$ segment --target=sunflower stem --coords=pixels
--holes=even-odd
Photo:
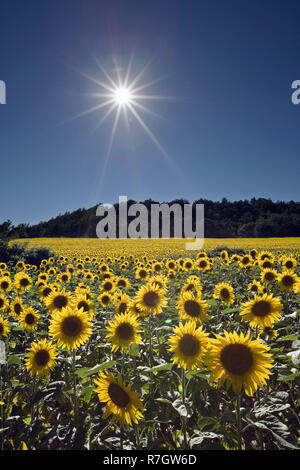
[[[3,391],[2,370],[2,366],[0,363],[0,400],[3,401]],[[1,427],[4,428],[4,406],[2,405],[0,405],[1,413]],[[5,450],[4,449],[4,436],[2,431],[1,433],[1,451]]]
[[[33,382],[32,395],[31,412],[31,421],[33,421],[34,417],[34,401],[33,403],[36,387],[36,375],[34,375],[33,378]]]
[[[182,394],[182,402],[184,407],[185,407],[186,395],[185,375],[185,372],[183,366],[181,369],[181,376]],[[184,445],[184,449],[187,449],[187,443],[186,416],[183,416],[182,419],[183,427]]]
[[[75,373],[76,365],[76,351],[77,350],[73,349],[72,372],[73,376],[73,383],[74,401],[74,411],[75,423],[76,429],[78,426],[78,411],[77,396],[76,377]]]
[[[241,399],[241,395],[239,394],[237,395],[236,406],[236,411],[237,429],[238,448],[238,450],[241,450],[242,448],[241,435],[241,415],[240,411]]]

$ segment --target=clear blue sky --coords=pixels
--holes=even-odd
[[[0,105],[0,195],[1,205],[0,220],[11,219],[15,224],[23,222],[34,223],[80,207],[89,207],[100,202],[116,202],[120,194],[139,201],[148,198],[165,201],[183,197],[191,201],[199,198],[236,200],[263,197],[279,200],[299,200],[300,140],[300,105],[296,106],[291,103],[291,82],[300,78],[300,1],[194,0],[3,0],[0,9],[0,79],[7,83],[7,105]],[[146,91],[150,94],[173,96],[178,99],[148,101],[147,106],[164,119],[142,113],[142,117],[177,166],[175,171],[133,117],[127,129],[122,120],[117,132],[102,186],[98,183],[106,155],[113,119],[112,115],[101,127],[94,130],[105,111],[101,110],[71,121],[65,121],[100,101],[87,93],[101,91],[96,84],[86,79],[79,71],[103,81],[105,77],[96,64],[95,56],[109,72],[113,73],[112,54],[116,55],[124,67],[134,51],[133,71],[138,72],[147,62],[152,60],[141,81],[143,83],[163,77]]]

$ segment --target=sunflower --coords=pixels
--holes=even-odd
[[[292,271],[284,271],[283,273],[279,273],[277,279],[278,284],[281,289],[287,292],[289,292],[293,290],[298,280],[298,278],[296,274]]]
[[[139,420],[143,419],[143,414],[144,408],[139,394],[131,390],[132,389],[123,382],[120,375],[116,378],[110,373],[99,372],[98,378],[94,380],[97,387],[94,391],[98,394],[99,401],[106,403],[106,410],[102,418],[105,419],[112,414],[112,421],[118,422],[120,426],[130,426],[134,423],[138,423]]]
[[[239,336],[236,332],[230,333],[224,331],[225,337],[215,334],[216,338],[210,340],[210,349],[207,364],[211,372],[211,379],[217,382],[217,387],[221,387],[225,383],[227,390],[231,387],[236,394],[240,394],[243,388],[248,396],[252,396],[258,387],[265,385],[268,378],[271,374],[270,370],[273,365],[273,361],[269,352],[270,348],[262,343],[260,339],[252,340],[249,332],[245,337],[242,332]]]
[[[167,279],[165,276],[161,275],[157,275],[150,277],[148,281],[148,285],[153,286],[157,286],[163,291],[165,291],[167,288]]]
[[[252,294],[261,293],[262,293],[262,289],[263,287],[259,281],[255,280],[254,280],[249,284],[248,289]]]
[[[192,292],[194,291],[199,297],[201,296],[202,288],[199,278],[195,276],[189,276],[187,280],[185,285],[182,287],[181,292],[186,292],[190,291]]]
[[[170,270],[174,271],[176,268],[176,261],[172,259],[168,259],[166,263],[166,266],[168,270]]]
[[[71,273],[67,272],[64,272],[62,273],[57,276],[57,280],[58,280],[63,283],[68,283],[71,279],[71,275],[72,277]]]
[[[123,313],[121,314],[117,314],[109,324],[107,328],[108,333],[106,337],[112,345],[112,351],[118,350],[119,348],[123,351],[128,349],[131,344],[137,344],[141,343],[141,336],[137,334],[140,333],[139,326],[136,316],[129,313]]]
[[[194,267],[194,263],[192,259],[188,258],[187,257],[184,261],[184,262],[183,266],[184,270],[189,271],[193,269]]]
[[[53,287],[51,285],[47,284],[43,286],[39,289],[39,295],[41,300],[43,300],[49,296],[53,291]]]
[[[275,259],[273,254],[271,252],[267,251],[262,251],[257,255],[257,259],[259,263],[260,262],[266,259],[269,259],[273,264]]]
[[[127,289],[130,285],[130,282],[124,277],[118,277],[120,278],[116,278],[116,287],[119,288]]]
[[[200,258],[196,261],[195,266],[198,270],[199,270],[203,272],[210,270],[210,264],[208,258]]]
[[[131,301],[130,297],[126,294],[120,293],[120,296],[117,298],[115,300],[116,305],[115,309],[115,313],[118,314],[125,313],[128,309],[129,305]]]
[[[143,311],[139,308],[137,300],[131,300],[128,307],[128,313],[130,313],[138,317],[138,316],[142,316],[144,315]]]
[[[102,292],[111,293],[116,289],[115,281],[112,279],[107,279],[103,281],[100,287]]]
[[[297,265],[297,261],[294,257],[290,256],[287,256],[283,258],[282,265],[286,270],[290,270],[293,271],[296,269]]]
[[[230,284],[222,282],[223,283],[218,283],[215,287],[213,294],[213,298],[215,299],[219,299],[224,303],[229,305],[233,303],[235,298],[234,294],[234,290],[232,286]]]
[[[208,316],[209,307],[207,303],[199,298],[194,296],[191,292],[184,292],[179,298],[178,302],[177,307],[179,311],[179,316],[183,319],[191,320],[201,323],[207,320]]]
[[[28,307],[22,311],[19,317],[19,322],[21,327],[27,330],[32,331],[37,329],[37,324],[39,317],[39,315],[34,308],[30,307]]]
[[[14,278],[15,291],[21,294],[28,290],[31,286],[32,285],[32,281],[28,274],[24,272],[20,272],[16,274]]]
[[[11,288],[11,281],[9,277],[8,276],[4,276],[0,278],[0,291],[4,292],[8,292]]]
[[[270,284],[276,281],[278,274],[276,270],[270,268],[268,269],[264,269],[261,273],[261,281],[266,284]]]
[[[0,311],[2,311],[6,309],[8,305],[8,300],[4,295],[0,294]]]
[[[3,337],[7,337],[10,331],[8,325],[7,327],[8,320],[0,316],[0,341]]]
[[[48,374],[55,366],[56,362],[56,358],[58,354],[55,346],[52,342],[45,339],[41,339],[40,341],[31,343],[31,347],[26,355],[26,360],[25,364],[27,369],[32,376],[37,375],[35,376],[41,377]]]
[[[243,320],[249,322],[251,327],[260,327],[258,328],[272,327],[274,323],[280,319],[282,315],[278,312],[281,312],[283,307],[279,299],[275,298],[272,294],[264,294],[260,296],[255,295],[253,299],[247,302],[242,304],[245,307],[240,314],[243,318]]]
[[[265,337],[268,341],[272,341],[275,340],[278,335],[278,334],[277,330],[275,330],[269,327],[265,327],[265,328],[260,330],[259,332],[259,336],[261,336]]]
[[[85,294],[79,294],[73,299],[72,303],[72,307],[78,310],[82,309],[89,319],[90,320],[94,319],[93,318],[93,307],[90,301],[87,299]]]
[[[62,308],[62,311],[58,311],[54,313],[50,321],[49,332],[53,339],[57,341],[59,347],[70,349],[74,349],[85,343],[89,338],[92,332],[91,328],[92,324],[82,309],[78,310],[73,309],[70,307]]]
[[[193,321],[189,321],[184,324],[181,323],[173,329],[174,335],[169,338],[170,347],[169,349],[173,354],[171,361],[175,364],[177,364],[185,369],[193,370],[202,366],[208,351],[209,343],[208,333],[203,330],[202,326],[196,328],[196,323]]]
[[[146,280],[149,276],[149,271],[147,269],[143,268],[138,268],[136,271],[136,275],[135,273],[136,278],[142,280]]]
[[[244,268],[248,268],[249,267],[252,265],[252,260],[250,256],[249,255],[245,255],[241,257],[239,263],[240,267]]]
[[[269,259],[267,258],[263,260],[258,263],[261,270],[271,269],[273,268],[273,264],[275,264]]]
[[[111,302],[111,297],[109,293],[103,293],[99,295],[97,299],[102,306],[105,307]]]
[[[167,299],[165,295],[164,290],[157,285],[153,284],[152,285],[148,283],[147,285],[141,287],[137,293],[136,299],[138,308],[142,310],[144,314],[157,314],[161,313],[163,308],[167,305]]]
[[[16,297],[10,306],[11,308],[11,314],[17,318],[19,318],[20,314],[23,312],[24,308],[24,306],[21,298],[17,297]]]
[[[54,291],[50,294],[44,300],[46,305],[48,309],[51,313],[54,313],[62,311],[62,309],[68,307],[70,304],[72,300],[71,294],[62,289],[63,290]]]

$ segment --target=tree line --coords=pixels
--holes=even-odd
[[[204,204],[204,225],[206,238],[233,238],[270,237],[300,237],[300,203],[292,201],[286,202],[280,201],[274,202],[270,199],[256,198],[231,202],[224,198],[219,203],[203,198],[193,202],[193,210],[197,204]],[[0,225],[0,238],[26,238],[53,237],[96,238],[96,226],[100,219],[96,214],[97,205],[87,209],[81,209],[71,212],[66,212],[48,220],[33,225],[21,224],[14,226],[9,219]],[[149,237],[151,228],[150,212],[151,204],[161,204],[151,199],[141,202],[148,208],[149,220]],[[188,200],[178,199],[167,203],[168,205],[179,204],[182,208],[182,214],[184,204],[189,204]],[[119,205],[118,202],[114,205],[118,217],[119,210]],[[137,202],[129,199],[128,207]],[[173,234],[172,216],[171,218],[171,238]],[[193,223],[195,227],[195,210],[194,211]],[[118,235],[118,218],[117,216],[117,237]],[[128,223],[134,218],[128,217]]]

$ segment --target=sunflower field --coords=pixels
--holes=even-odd
[[[115,245],[97,245],[98,239],[91,242],[54,239],[51,246],[57,256],[42,260],[39,266],[27,264],[20,259],[17,263],[0,261],[0,444],[2,450],[167,450],[291,450],[300,448],[300,399],[299,395],[300,375],[299,299],[300,291],[299,248],[294,239],[285,247],[260,240],[265,245],[246,244],[222,249],[206,245],[202,251],[185,251],[183,246],[174,241],[118,240]]]

